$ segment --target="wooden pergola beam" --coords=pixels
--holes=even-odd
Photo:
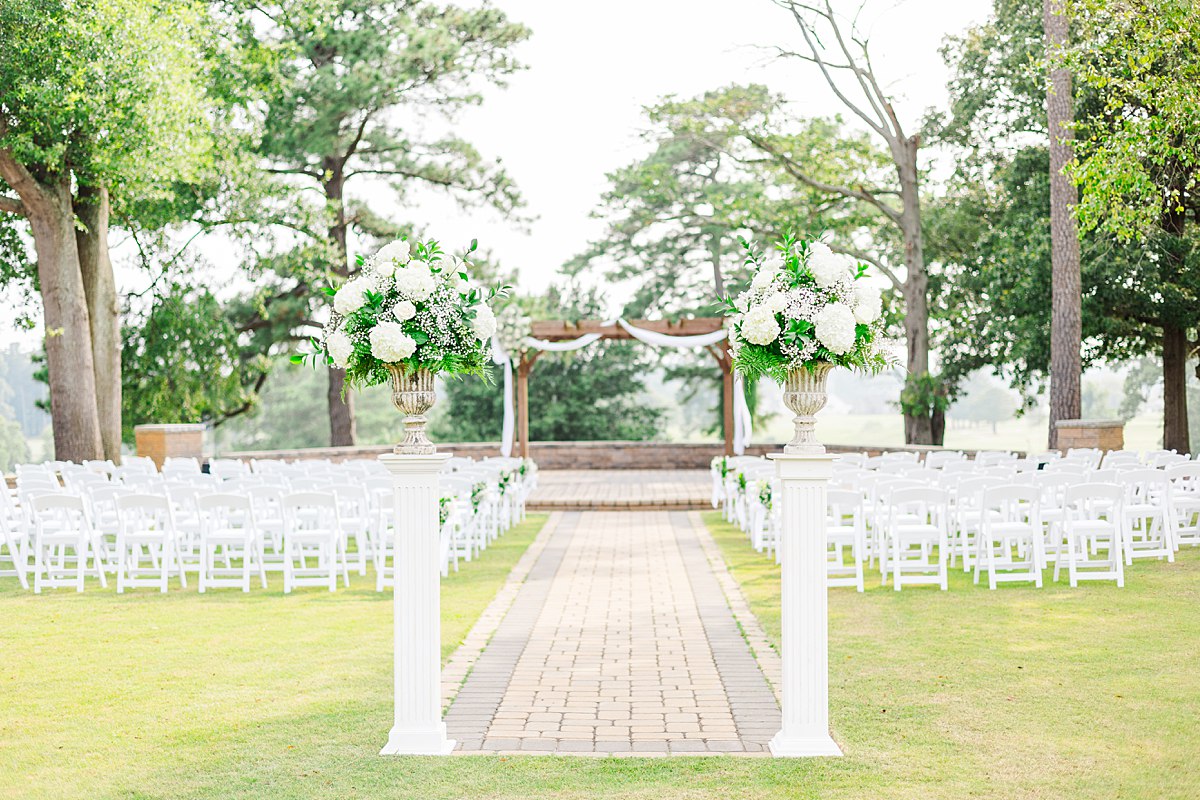
[[[572,340],[589,333],[599,333],[604,339],[629,340],[634,338],[623,328],[615,324],[607,325],[597,320],[583,320],[575,322],[549,320],[533,322],[531,337],[548,341],[561,341]],[[528,382],[534,363],[543,351],[524,351],[517,366],[515,399],[517,422],[517,454],[522,457],[529,458],[529,403]],[[728,343],[723,341],[706,348],[713,357],[722,371],[723,387],[722,395],[725,454],[733,455],[733,381]],[[677,320],[629,320],[632,326],[666,335],[683,336],[700,335],[714,332],[724,327],[725,319],[717,317]]]
[[[600,333],[604,338],[628,340],[634,338],[618,324],[606,325],[600,320],[582,320],[574,322],[558,320],[535,321],[532,325],[532,338],[553,341],[571,340],[590,333]],[[725,319],[716,317],[676,320],[628,320],[632,326],[661,334],[679,336],[700,335],[715,332],[723,327]]]

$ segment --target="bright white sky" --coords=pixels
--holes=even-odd
[[[507,266],[520,268],[521,290],[535,293],[553,280],[559,267],[602,231],[602,223],[589,217],[606,185],[605,174],[646,152],[637,134],[647,126],[641,109],[670,94],[687,97],[733,83],[760,82],[788,96],[800,115],[831,115],[843,112],[813,65],[797,61],[778,62],[757,45],[803,46],[790,15],[768,0],[607,0],[594,4],[555,0],[494,0],[495,4],[532,29],[532,38],[517,51],[527,69],[513,78],[508,89],[490,91],[482,107],[467,110],[457,124],[457,132],[489,156],[501,158],[522,191],[534,221],[527,231],[487,210],[463,212],[435,193],[424,194],[402,217],[419,221],[451,251],[475,237]],[[946,74],[938,51],[943,39],[987,18],[991,0],[911,0],[895,3],[868,0],[859,21],[871,37],[874,63],[904,121],[912,127],[928,107],[944,105]],[[119,270],[118,281],[123,292],[144,287],[145,277],[132,270]],[[13,340],[32,346],[34,336],[0,325],[0,347]],[[204,245],[214,263],[228,262],[228,246],[216,241]],[[835,9],[853,15],[859,3],[835,0]],[[385,210],[388,202],[383,195],[373,198]]]
[[[768,0],[607,0],[601,3],[572,3],[547,0],[495,0],[497,5],[532,28],[533,36],[517,53],[528,67],[503,90],[492,93],[484,105],[465,114],[458,129],[488,154],[501,156],[537,218],[528,234],[486,212],[458,213],[451,203],[433,202],[423,209],[435,237],[451,242],[477,237],[507,265],[520,267],[521,286],[535,292],[553,279],[558,268],[602,231],[602,222],[589,217],[607,185],[605,174],[645,154],[645,146],[637,135],[648,126],[642,109],[670,93],[687,98],[728,84],[758,82],[786,95],[798,114],[810,116],[842,114],[842,104],[827,90],[816,66],[795,59],[779,62],[760,46],[776,44],[798,50],[804,46],[791,15]],[[860,19],[871,38],[875,67],[904,122],[913,128],[927,107],[945,105],[946,72],[938,50],[945,36],[987,19],[991,0],[910,0],[896,3],[868,0]],[[833,0],[840,13],[855,14],[860,0]]]

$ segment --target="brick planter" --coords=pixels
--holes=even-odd
[[[1058,436],[1058,448],[1064,451],[1074,448],[1093,448],[1105,451],[1124,449],[1124,438],[1123,434],[1124,422],[1120,420],[1075,420],[1060,420],[1055,423]]]
[[[135,426],[136,455],[150,457],[160,470],[166,458],[173,457],[192,457],[202,460],[203,434],[206,426],[202,424],[147,424]]]

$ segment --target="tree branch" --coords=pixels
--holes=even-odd
[[[18,198],[0,195],[0,211],[21,216],[28,216],[27,210],[21,200]]]
[[[0,150],[0,176],[19,195],[25,209],[31,209],[49,204],[45,192],[41,185],[25,166],[16,161],[6,147]],[[6,125],[0,124],[0,137],[8,130]]]
[[[878,259],[864,252],[854,248],[839,246],[831,246],[832,251],[839,252],[868,263],[877,268],[892,283],[893,287],[899,291],[903,291],[903,284],[892,270]]]
[[[831,90],[845,106],[866,123],[871,129],[884,138],[890,138],[893,134],[885,128],[886,119],[878,109],[873,98],[868,93],[867,98],[878,115],[879,119],[874,119],[848,97],[840,88],[830,72],[831,66],[822,56],[809,23],[800,12],[801,7],[829,20],[833,29],[837,31],[836,22],[824,12],[814,7],[796,3],[792,0],[775,0],[780,4],[786,6],[799,26],[803,37],[812,55],[813,63],[816,63]],[[857,78],[861,85],[862,79],[854,69]]]
[[[872,193],[861,187],[856,188],[826,183],[816,179],[803,172],[795,161],[777,150],[764,140],[751,134],[746,134],[749,141],[761,150],[769,155],[784,168],[787,173],[805,185],[820,191],[860,200],[873,206],[879,210],[893,222],[899,224],[902,214],[881,201]]]

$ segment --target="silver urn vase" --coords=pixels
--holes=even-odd
[[[432,408],[436,400],[434,377],[433,373],[423,368],[412,371],[403,366],[386,365],[391,374],[392,399],[395,406],[404,416],[405,435],[402,442],[396,446],[394,452],[403,455],[430,455],[436,453],[436,447],[426,435],[427,412]]]
[[[786,454],[825,454],[825,449],[815,436],[815,414],[823,408],[827,401],[827,378],[834,365],[824,362],[818,362],[808,367],[800,367],[789,372],[784,387],[783,399],[786,406],[795,414],[794,421],[795,430],[793,438],[784,448]]]

